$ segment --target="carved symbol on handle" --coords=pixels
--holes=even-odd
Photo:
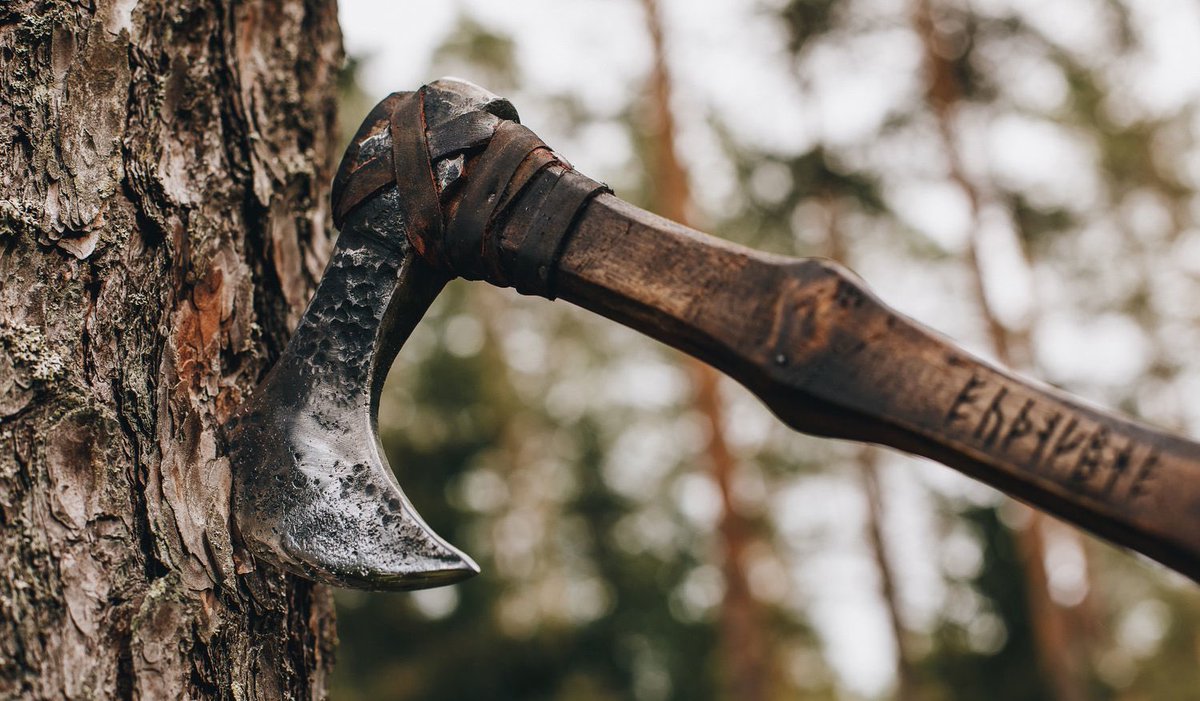
[[[1158,451],[1115,429],[1043,397],[1030,396],[1022,387],[972,373],[965,381],[945,414],[943,428],[954,437],[1034,473],[1063,485],[1074,485],[1085,493],[1101,498],[1135,500],[1147,494],[1160,462]]]

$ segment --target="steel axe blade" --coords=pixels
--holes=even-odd
[[[234,509],[241,538],[255,554],[297,574],[326,583],[366,589],[415,589],[452,583],[479,573],[476,563],[430,530],[401,490],[377,437],[377,414],[381,387],[396,353],[449,278],[419,257],[406,233],[430,223],[405,206],[393,172],[392,113],[406,101],[419,107],[421,119],[437,127],[465,116],[454,132],[466,141],[430,144],[441,155],[487,140],[501,118],[516,119],[512,105],[472,85],[456,81],[441,81],[419,92],[389,95],[367,118],[343,160],[334,185],[335,218],[341,233],[322,279],[285,351],[228,428],[229,449],[234,471]],[[447,168],[440,177],[442,187],[453,182],[456,172]],[[421,125],[403,124],[404,130],[421,129]]]

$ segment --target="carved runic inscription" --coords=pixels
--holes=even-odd
[[[990,453],[998,454],[1036,474],[1048,477],[1062,484],[1073,484],[1083,491],[1102,498],[1132,500],[1146,494],[1153,481],[1160,458],[1158,451],[1119,433],[1119,429],[1053,401],[1029,396],[1021,388],[998,379],[972,374],[961,387],[943,418],[945,428]]]

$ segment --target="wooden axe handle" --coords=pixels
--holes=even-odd
[[[560,254],[555,290],[558,296],[638,330],[709,363],[745,385],[788,425],[805,433],[883,444],[942,462],[1121,545],[1133,548],[1200,582],[1200,445],[1086,405],[1063,393],[980,360],[939,335],[885,306],[845,269],[827,260],[775,257],[726,242],[646,212],[611,195],[601,193],[582,209]],[[500,230],[500,255],[519,250],[524,233],[508,224]]]

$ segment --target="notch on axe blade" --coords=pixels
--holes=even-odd
[[[412,93],[396,93],[378,104],[349,146],[334,183],[334,216],[341,233],[325,276],[284,353],[230,429],[236,516],[243,539],[256,554],[302,576],[341,585],[379,589],[410,589],[452,583],[479,571],[472,561],[429,530],[408,502],[385,461],[376,436],[376,412],[383,379],[398,349],[449,278],[456,275],[580,305],[694,355],[742,382],[791,428],[816,435],[877,443],[932,458],[1200,581],[1200,445],[1102,410],[980,360],[880,302],[849,271],[827,260],[786,258],[753,251],[667,221],[616,198],[602,185],[579,174],[521,124],[510,103],[466,82],[443,79]]]

